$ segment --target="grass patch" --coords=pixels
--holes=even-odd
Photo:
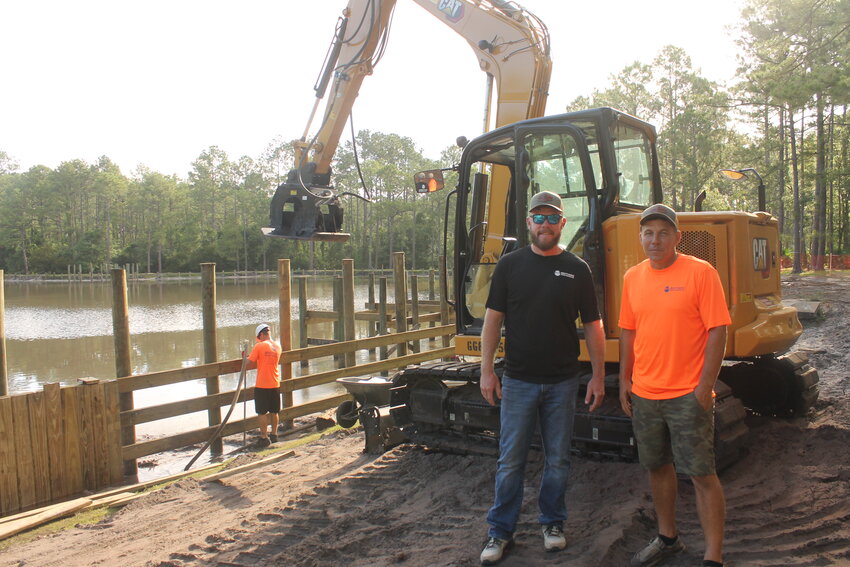
[[[102,508],[87,509],[65,518],[61,518],[19,534],[0,541],[0,551],[4,551],[15,545],[27,543],[43,536],[51,535],[62,531],[68,529],[83,525],[94,525],[103,521],[114,515],[119,509],[119,507],[100,507]]]

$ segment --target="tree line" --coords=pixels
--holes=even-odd
[[[309,243],[262,237],[271,195],[293,164],[291,146],[274,140],[260,156],[232,159],[215,145],[201,152],[185,179],[140,167],[128,177],[105,155],[92,165],[80,160],[65,162],[53,169],[39,165],[21,173],[10,154],[0,150],[0,267],[11,273],[64,273],[69,265],[138,264],[148,272],[197,271],[200,262],[215,262],[223,270],[273,270],[276,257],[289,257],[295,269],[335,269],[343,258],[353,258],[358,268],[390,267],[392,251],[405,251],[411,269],[435,267],[442,252],[444,195],[416,195],[412,182],[413,172],[455,164],[460,150],[450,147],[437,159],[425,158],[413,140],[399,135],[361,130],[354,140],[341,144],[334,161],[336,188],[359,194],[371,200],[347,199],[345,229],[353,235],[349,243]],[[608,87],[575,99],[566,110],[610,105],[654,123],[658,130],[660,163],[666,202],[678,210],[692,210],[701,191],[706,191],[704,209],[755,211],[757,181],[733,183],[718,176],[719,168],[755,168],[765,182],[768,209],[779,219],[783,252],[793,257],[795,271],[802,270],[802,257],[810,256],[813,269],[822,269],[825,254],[850,254],[850,124],[846,113],[850,97],[850,0],[749,0],[738,27],[739,57],[738,81],[726,87],[704,78],[683,49],[668,45],[651,63],[634,62],[611,76]]]
[[[731,185],[716,175],[719,168],[754,168],[763,179],[767,190],[767,208],[779,219],[783,253],[793,256],[794,272],[800,272],[803,256],[810,256],[812,269],[823,269],[825,254],[850,253],[850,212],[847,205],[850,192],[850,128],[847,111],[850,95],[850,0],[748,0],[737,25],[739,66],[735,83],[725,88],[701,76],[683,50],[668,46],[649,64],[636,62],[611,77],[611,87],[573,101],[571,108],[606,105],[617,107],[655,123],[659,130],[659,149],[665,200],[679,210],[691,209],[701,191],[707,191],[706,209],[756,210],[756,183]]]

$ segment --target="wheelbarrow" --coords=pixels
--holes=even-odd
[[[337,423],[344,428],[352,428],[360,417],[361,412],[370,412],[375,408],[388,405],[390,400],[390,389],[393,383],[389,378],[377,376],[367,378],[349,377],[340,378],[335,381],[344,386],[355,399],[345,401],[337,407],[336,414]]]

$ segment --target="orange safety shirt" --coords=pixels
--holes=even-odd
[[[257,365],[256,387],[263,388],[275,388],[279,387],[280,381],[280,372],[279,361],[282,351],[282,347],[274,341],[270,340],[262,341],[258,339],[248,358]]]
[[[652,269],[649,259],[629,269],[625,275],[619,322],[621,328],[635,331],[632,391],[638,396],[649,399],[670,399],[688,394],[696,388],[703,366],[708,332],[711,328],[728,325],[731,321],[722,286],[717,272],[709,263],[689,255],[679,254],[671,266],[661,270]]]

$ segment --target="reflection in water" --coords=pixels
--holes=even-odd
[[[108,283],[7,283],[5,290],[6,312],[7,363],[10,392],[36,391],[45,383],[76,384],[80,377],[107,379],[116,377],[112,332],[112,286]],[[198,365],[203,362],[201,283],[196,281],[129,283],[128,297],[133,375]],[[240,359],[242,346],[253,347],[253,329],[259,321],[271,324],[274,338],[278,338],[278,285],[275,279],[265,281],[225,280],[216,283],[216,307],[218,360]],[[138,391],[134,395],[136,408],[205,395],[204,381],[201,380]],[[312,310],[332,310],[333,277],[309,277],[307,281],[308,308]],[[295,403],[320,398],[341,390],[335,383],[294,393]],[[292,283],[292,344],[298,346],[298,288]],[[331,369],[332,358],[312,362],[309,370],[293,364],[294,376]],[[361,310],[368,298],[367,280],[358,278],[355,287],[355,303]],[[310,325],[310,337],[332,338],[332,324]],[[221,392],[235,389],[238,375],[221,376]],[[139,434],[154,433],[171,419],[139,426]],[[200,428],[206,424],[206,413],[198,413],[191,418]],[[357,337],[367,337],[368,329],[364,322],[357,322]],[[369,361],[369,353],[360,351],[357,363]],[[420,287],[422,298],[427,296],[427,284]],[[253,385],[254,377],[250,372],[247,385]],[[253,416],[253,407],[250,403],[246,413]]]

